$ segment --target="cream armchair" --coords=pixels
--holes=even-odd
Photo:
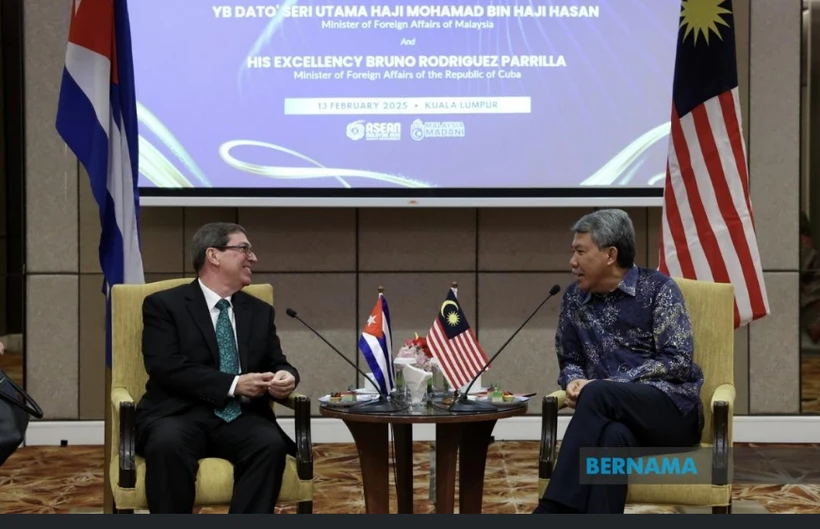
[[[701,393],[705,423],[699,447],[712,449],[712,484],[635,484],[628,487],[627,503],[710,506],[713,513],[730,513],[732,496],[730,460],[735,392],[733,379],[734,291],[731,285],[675,278],[683,294],[691,318],[694,335],[694,358],[704,372],[704,383]],[[539,458],[539,499],[543,496],[556,461],[557,425],[558,411],[566,406],[566,393],[560,389],[544,397],[542,409],[542,435]]]
[[[112,354],[111,419],[107,433],[111,449],[111,458],[108,470],[114,504],[114,512],[129,513],[139,509],[148,509],[144,486],[145,464],[143,459],[135,454],[135,405],[143,394],[147,378],[141,352],[142,316],[142,302],[147,295],[193,281],[188,278],[167,280],[141,285],[115,285],[112,290]],[[283,405],[295,411],[295,440],[298,451],[296,458],[288,454],[278,503],[298,503],[298,513],[303,514],[312,513],[313,487],[313,467],[310,422],[310,401],[308,397],[294,393]],[[196,482],[196,506],[230,504],[233,485],[233,467],[227,460],[208,458],[201,460]],[[246,292],[269,303],[273,304],[273,288],[268,284],[246,286]]]

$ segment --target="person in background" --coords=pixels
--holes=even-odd
[[[150,513],[191,513],[195,500],[195,482],[200,458],[215,457],[230,460],[234,469],[234,487],[229,513],[273,513],[281,487],[287,453],[296,454],[296,445],[281,428],[271,408],[271,399],[286,399],[299,383],[300,375],[283,353],[274,323],[275,313],[271,305],[240,290],[251,283],[252,267],[257,260],[244,229],[237,224],[213,223],[201,227],[193,237],[191,245],[196,279],[187,284],[149,295],[144,300],[142,350],[148,379],[145,393],[136,408],[136,450],[146,461],[145,487]]]
[[[627,484],[581,484],[581,448],[620,447],[690,447],[699,442],[703,426],[703,412],[700,398],[703,376],[701,369],[693,360],[693,336],[690,319],[681,292],[673,279],[655,270],[639,267],[635,263],[635,235],[632,221],[622,209],[598,210],[581,218],[573,227],[572,256],[569,263],[577,281],[567,289],[562,299],[555,341],[560,373],[558,383],[566,392],[566,402],[574,412],[560,446],[557,462],[546,490],[533,514],[566,513],[623,513],[627,495]]]

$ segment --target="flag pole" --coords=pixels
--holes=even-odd
[[[394,367],[392,361],[392,351],[388,351],[388,355],[390,358],[390,366],[388,366],[388,370],[394,371],[392,376],[393,380],[395,380],[395,376]],[[380,298],[384,295],[384,287],[380,284],[377,289],[377,297]],[[391,336],[391,340],[392,342],[392,338]]]
[[[451,288],[456,298],[458,297],[458,282],[454,280],[451,284]],[[482,381],[481,379],[482,375],[480,374],[473,385],[474,387],[478,388],[482,388]],[[460,390],[465,389],[463,388],[458,388],[460,392]]]

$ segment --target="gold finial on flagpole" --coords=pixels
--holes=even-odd
[[[453,289],[457,289],[458,287],[458,283],[457,281],[453,281],[451,285],[451,286]]]
[[[383,286],[379,286],[378,289],[379,294],[383,294],[384,292],[384,288]]]

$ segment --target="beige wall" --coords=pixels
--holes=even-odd
[[[283,317],[284,307],[293,307],[352,358],[361,324],[374,302],[378,284],[386,287],[397,341],[426,331],[451,281],[459,281],[459,296],[486,349],[494,351],[532,310],[553,283],[567,284],[569,225],[584,209],[479,209],[422,210],[142,208],[142,232],[147,281],[192,274],[186,253],[188,240],[198,225],[211,220],[237,221],[247,227],[260,259],[255,280],[274,284],[279,328],[286,352],[303,373],[301,390],[313,398],[356,382],[350,368],[294,320]],[[27,385],[50,419],[98,420],[104,418],[104,307],[97,253],[99,223],[86,178],[55,132],[54,120],[68,21],[70,0],[25,0],[25,47],[27,142]],[[735,0],[742,108],[748,144],[752,195],[772,316],[736,332],[737,413],[768,414],[799,412],[798,285],[797,209],[799,196],[800,0],[754,0]],[[549,303],[508,348],[491,376],[492,380],[544,394],[554,388],[557,372],[552,339],[558,303]],[[639,264],[656,266],[659,209],[631,209],[639,236]]]

